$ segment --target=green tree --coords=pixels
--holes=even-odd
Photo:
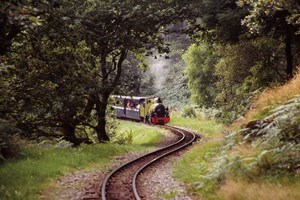
[[[183,58],[186,64],[185,74],[187,75],[188,79],[188,86],[191,92],[192,100],[196,103],[201,106],[207,107],[211,107],[214,105],[217,92],[216,84],[217,80],[217,76],[215,76],[215,69],[214,67],[218,61],[219,56],[215,48],[211,45],[207,43],[202,43],[196,44],[191,45],[187,51],[183,56]]]
[[[247,7],[249,10],[249,14],[244,18],[243,22],[249,29],[250,33],[255,34],[266,35],[271,33],[275,38],[284,38],[286,59],[286,73],[290,79],[293,75],[294,69],[295,64],[293,58],[294,55],[293,50],[293,45],[299,37],[296,34],[299,29],[299,25],[297,22],[299,16],[300,10],[299,2],[295,2],[294,0],[267,0],[269,1],[261,0],[239,0],[238,2],[241,7]]]
[[[107,1],[95,0],[83,2],[65,0],[46,3],[43,9],[47,11],[44,16],[45,21],[43,25],[34,29],[29,29],[14,36],[11,47],[12,51],[1,57],[1,71],[5,73],[1,78],[1,103],[1,114],[4,118],[17,119],[20,126],[28,131],[35,130],[46,135],[60,129],[63,133],[65,138],[75,143],[78,139],[75,133],[76,127],[81,126],[89,127],[96,131],[99,142],[100,141],[109,139],[106,133],[106,114],[108,99],[110,95],[116,88],[124,71],[130,72],[126,69],[130,60],[125,58],[130,54],[134,55],[141,54],[157,48],[159,52],[167,52],[168,48],[163,41],[163,34],[168,24],[185,19],[190,15],[189,8],[183,2],[173,1]]]
[[[32,1],[26,0],[21,1],[11,0],[2,0],[0,3],[0,55],[4,55],[8,51],[12,44],[13,39],[19,34],[23,31],[29,30],[41,25],[43,21],[43,12],[42,8],[46,5],[46,1],[41,2],[37,3],[33,3]]]
[[[209,42],[220,42],[224,44],[229,43],[238,43],[241,37],[247,30],[242,26],[241,21],[247,14],[247,9],[240,7],[236,4],[236,0],[201,0],[193,2],[194,9],[196,14],[195,19],[196,22],[191,25],[190,34],[194,37],[206,40]]]
[[[99,78],[103,88],[94,94],[96,97],[95,102],[98,119],[98,123],[96,127],[99,140],[108,140],[105,129],[106,120],[105,119],[105,114],[107,106],[107,101],[109,96],[113,91],[118,83],[121,75],[123,62],[124,62],[128,52],[139,52],[144,49],[151,51],[154,47],[158,49],[159,53],[168,52],[168,48],[164,44],[162,34],[168,24],[177,22],[187,18],[190,14],[188,7],[182,1],[141,1],[134,0],[130,1],[94,1],[86,3],[88,8],[81,19],[82,29],[80,30],[83,35],[86,42],[91,51],[91,61],[98,70],[97,78]]]
[[[67,1],[61,1],[59,5],[54,6],[48,5],[49,12],[44,25],[19,35],[15,37],[11,53],[1,57],[1,62],[3,66],[8,66],[1,77],[2,85],[0,89],[2,94],[1,103],[1,117],[17,121],[19,127],[31,137],[36,133],[39,135],[52,136],[57,133],[57,129],[60,129],[66,139],[76,144],[82,142],[82,139],[78,139],[75,134],[76,126],[81,124],[88,125],[87,120],[88,119],[93,107],[89,96],[91,88],[96,89],[98,86],[93,79],[94,73],[93,68],[89,66],[87,61],[89,53],[84,43],[79,40],[75,36],[70,34],[75,31],[73,19],[74,13],[70,12],[78,6]]]
[[[249,41],[245,41],[235,45],[229,45],[221,49],[222,57],[216,65],[215,68],[215,74],[218,78],[218,81],[216,85],[219,89],[216,99],[216,106],[221,108],[223,112],[223,117],[229,122],[235,119],[240,115],[242,115],[251,104],[251,98],[256,90],[267,87],[275,83],[282,83],[285,81],[284,62],[284,45],[278,45],[278,40],[264,37],[265,38],[260,38]]]

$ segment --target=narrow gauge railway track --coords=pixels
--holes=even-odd
[[[164,125],[166,126],[160,126],[173,132],[174,134],[179,135],[180,139],[172,144],[142,156],[136,159],[125,164],[114,170],[109,174],[108,174],[103,182],[101,190],[101,196],[102,200],[128,200],[135,199],[140,200],[141,198],[138,191],[136,181],[139,174],[145,169],[153,163],[164,157],[168,156],[174,152],[178,151],[191,144],[196,138],[195,133],[180,128]]]

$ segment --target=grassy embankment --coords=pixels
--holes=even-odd
[[[163,136],[159,133],[163,130],[153,127],[147,127],[145,130],[145,125],[135,124],[131,122],[120,122],[118,128],[118,132],[130,132],[132,135],[132,144],[128,145],[108,144],[85,145],[78,148],[68,148],[62,149],[52,147],[50,148],[42,148],[36,145],[29,145],[24,150],[24,154],[20,160],[10,161],[0,166],[0,199],[38,199],[38,193],[44,189],[48,185],[53,183],[59,177],[69,172],[81,170],[98,170],[105,165],[109,164],[113,160],[114,156],[120,155],[132,151],[143,151],[150,148],[161,140]]]
[[[222,133],[223,125],[211,120],[205,120],[200,117],[192,118],[185,118],[181,117],[179,113],[172,113],[171,125],[184,127],[199,133],[203,134],[204,138],[202,141],[193,146],[191,150],[183,156],[180,160],[176,165],[174,169],[174,173],[176,177],[188,185],[188,192],[191,194],[201,195],[201,192],[198,191],[197,188],[198,177],[205,174],[204,168],[208,168],[210,164],[207,157],[208,152],[212,151],[219,146],[224,137]],[[205,163],[206,167],[202,165]]]
[[[291,159],[295,161],[300,158],[299,151],[299,145],[290,148],[295,151],[295,154],[283,150],[289,146],[275,140],[274,145],[278,145],[278,148],[272,149],[272,144],[267,144],[264,140],[271,138],[256,139],[255,137],[252,142],[247,142],[242,138],[240,134],[228,135],[231,133],[238,130],[250,121],[262,119],[273,114],[276,107],[284,104],[291,99],[300,94],[300,73],[294,79],[285,85],[276,87],[265,91],[259,95],[253,104],[253,109],[248,112],[244,120],[232,125],[227,135],[221,142],[218,132],[221,130],[207,125],[215,123],[203,121],[199,119],[179,119],[179,117],[173,117],[173,125],[181,125],[183,120],[188,121],[194,121],[190,124],[196,124],[189,128],[206,134],[206,130],[212,130],[209,134],[208,140],[194,146],[192,150],[185,155],[177,164],[174,170],[175,176],[187,184],[187,187],[190,193],[200,198],[209,199],[294,199],[300,199],[300,178],[299,174],[282,173],[283,170],[288,170],[290,161],[284,161],[285,154],[292,155]],[[298,115],[298,128],[300,122]],[[283,168],[279,168],[275,170],[278,166]]]

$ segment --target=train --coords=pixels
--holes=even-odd
[[[114,95],[113,97],[116,103],[113,107],[115,111],[115,115],[117,118],[134,120],[136,121],[140,121],[146,123],[159,124],[163,125],[169,122],[170,122],[170,120],[169,109],[163,105],[162,100],[160,97],[144,97],[130,96]]]

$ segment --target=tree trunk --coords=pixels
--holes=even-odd
[[[293,77],[293,62],[292,45],[292,36],[291,31],[289,26],[288,28],[288,24],[286,30],[285,46],[286,60],[287,64],[286,69],[286,73],[288,77],[288,79],[289,79]]]
[[[62,124],[63,133],[64,135],[64,139],[75,144],[77,144],[78,141],[75,134],[75,126],[72,124],[68,122],[66,122]]]
[[[97,137],[99,142],[102,141],[109,141],[109,138],[106,132],[106,118],[105,120],[106,115],[107,101],[108,103],[109,94],[102,94],[101,97],[101,102],[98,98],[96,101],[97,101],[96,104],[97,115],[98,119],[98,123],[96,127]]]
[[[113,68],[109,69],[108,67],[107,69],[107,63],[106,59],[108,56],[104,51],[101,55],[101,60],[100,69],[102,80],[103,91],[100,92],[99,97],[98,94],[95,100],[95,101],[98,120],[98,123],[95,129],[97,133],[97,137],[99,142],[102,141],[109,141],[109,138],[106,132],[106,112],[109,96],[115,88],[120,78],[122,70],[122,64],[125,59],[127,54],[127,50],[126,49],[122,49],[118,55],[114,56],[113,56],[112,60]],[[115,72],[115,76],[113,75]]]

